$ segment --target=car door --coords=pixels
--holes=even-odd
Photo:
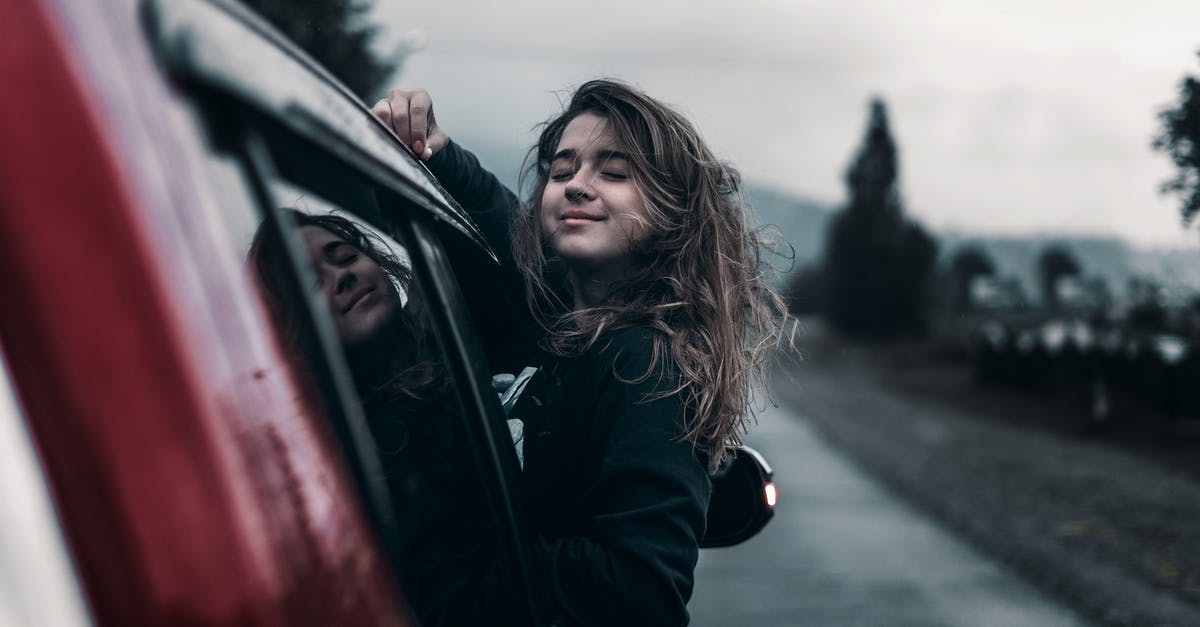
[[[447,245],[486,267],[490,254],[474,229],[416,162],[344,89],[254,18],[226,2],[128,2],[110,6],[26,4],[5,30],[52,79],[44,94],[13,99],[26,118],[0,120],[24,155],[2,161],[4,276],[11,304],[0,313],[0,343],[12,365],[13,383],[51,484],[58,516],[92,616],[99,624],[409,624],[414,615],[427,624],[456,624],[489,611],[487,623],[540,624],[512,480],[517,465],[480,346],[469,326],[468,309],[454,281]],[[422,331],[438,374],[437,401],[398,408],[408,436],[372,425],[328,309],[313,295],[314,269],[287,206],[316,212],[339,211],[384,240],[411,272],[407,301],[424,303]],[[254,239],[274,240],[285,253],[279,281],[303,303],[283,322],[271,312],[271,296],[250,266]],[[71,184],[56,185],[45,173],[66,156]],[[3,71],[32,71],[34,64],[7,58]],[[317,349],[303,354],[293,350],[297,337]]]
[[[235,164],[209,150],[192,104],[166,81],[145,37],[136,3],[22,3],[6,7],[0,38],[20,55],[0,55],[0,75],[31,88],[12,91],[0,116],[5,141],[0,162],[0,284],[5,285],[5,306],[0,309],[0,340],[22,422],[32,439],[88,614],[97,624],[412,624],[345,466],[328,427],[279,351],[232,236],[239,222],[250,222]],[[12,572],[37,571],[18,556]],[[52,624],[50,611],[32,624]]]
[[[426,465],[395,463],[373,416],[363,415],[361,399],[324,307],[318,305],[299,313],[305,333],[319,339],[322,350],[313,356],[312,379],[332,413],[371,514],[402,579],[423,590],[436,584],[422,579],[463,581],[462,598],[432,601],[468,613],[451,620],[435,614],[427,616],[429,623],[498,622],[531,623],[540,609],[524,553],[528,535],[519,512],[514,450],[490,380],[489,357],[475,334],[470,314],[484,311],[478,294],[470,305],[459,290],[454,267],[495,273],[494,256],[470,221],[429,175],[356,99],[283,41],[261,37],[269,31],[250,16],[229,7],[194,2],[192,11],[167,4],[153,23],[163,51],[169,51],[182,38],[192,55],[182,61],[168,52],[165,58],[177,81],[195,94],[214,144],[236,159],[264,219],[256,228],[283,242],[295,270],[291,288],[298,291],[313,283],[304,253],[294,240],[297,230],[280,208],[300,209],[301,213],[339,212],[351,218],[406,264],[412,278],[405,310],[419,308],[431,357],[447,382],[442,402],[399,408],[400,413],[427,412],[436,404],[441,433],[426,441],[453,440],[435,455],[425,451]],[[457,530],[445,545],[470,543],[476,555],[455,563],[445,549],[446,564],[430,566],[439,557],[425,555],[416,569],[404,547],[419,544],[404,512],[430,508],[430,502],[396,489],[396,484],[413,484],[417,475],[440,480],[445,491],[454,490],[459,504],[438,525]],[[261,75],[287,76],[287,87],[258,85],[246,78]],[[224,57],[212,51],[232,49],[241,54]],[[499,320],[494,309],[476,320]],[[232,43],[237,26],[248,39]],[[422,616],[421,600],[409,598]],[[412,436],[423,429],[405,426]]]

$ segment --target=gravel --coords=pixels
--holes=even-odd
[[[1130,420],[1094,434],[1080,435],[1074,410],[1058,399],[975,385],[965,364],[949,360],[926,344],[913,342],[867,347],[841,339],[818,324],[808,323],[800,341],[801,357],[777,369],[774,386],[780,402],[804,413],[827,439],[911,501],[935,515],[989,553],[1093,619],[1110,625],[1200,625],[1200,454],[1200,441],[1146,428],[1139,420]]]

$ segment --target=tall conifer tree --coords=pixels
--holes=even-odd
[[[845,175],[848,192],[848,205],[833,219],[827,239],[825,258],[826,316],[843,331],[862,337],[880,339],[922,330],[928,294],[928,282],[936,256],[936,244],[917,223],[905,219],[898,185],[899,167],[896,146],[890,130],[885,102],[877,98],[870,103],[870,116],[863,142]]]
[[[1186,76],[1179,82],[1179,102],[1161,111],[1159,117],[1161,126],[1159,134],[1154,141],[1154,147],[1168,154],[1177,168],[1177,174],[1162,185],[1163,192],[1179,194],[1181,201],[1180,211],[1184,224],[1190,224],[1200,210],[1200,77]]]

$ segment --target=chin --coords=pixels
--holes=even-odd
[[[380,338],[390,323],[395,317],[395,311],[400,308],[392,306],[390,302],[382,302],[365,311],[356,312],[352,317],[343,321],[341,337],[343,342],[349,346],[357,346]]]
[[[559,243],[553,247],[556,254],[563,259],[571,263],[582,263],[587,264],[605,261],[612,256],[585,244],[577,242],[571,242],[567,243]]]

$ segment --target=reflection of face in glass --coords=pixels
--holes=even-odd
[[[377,477],[385,481],[396,511],[395,522],[404,570],[400,574],[409,601],[424,625],[492,624],[490,620],[467,614],[484,605],[473,603],[484,577],[496,571],[497,554],[491,543],[496,536],[484,500],[459,497],[481,492],[471,448],[461,446],[469,438],[447,371],[405,249],[355,222],[336,214],[314,215],[282,208],[285,224],[294,223],[317,280],[317,289],[329,311],[378,456]],[[295,265],[280,231],[259,227],[248,256],[286,350],[291,350],[299,371],[328,362],[309,314],[313,286],[298,284]]]
[[[399,297],[390,278],[375,260],[325,228],[310,225],[301,227],[301,235],[313,262],[321,293],[328,306],[340,339],[346,347],[356,347],[374,337],[396,314],[400,307]]]
[[[312,215],[285,208],[280,211],[298,226],[297,233],[317,279],[315,286],[304,286],[320,292],[363,401],[385,404],[402,397],[416,398],[428,395],[438,381],[436,363],[430,356],[424,312],[403,249],[344,217],[334,214]],[[258,229],[252,242],[249,259],[266,297],[265,301],[285,343],[298,360],[318,364],[322,350],[315,330],[309,327],[303,312],[308,308],[312,292],[295,290],[297,286],[288,279],[294,268],[281,238],[265,228]]]

